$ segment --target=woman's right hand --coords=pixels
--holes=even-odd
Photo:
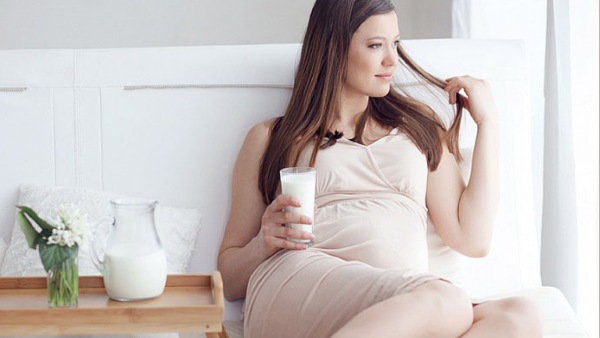
[[[261,220],[261,229],[259,235],[260,242],[266,255],[270,256],[282,249],[302,250],[307,248],[307,244],[292,241],[289,239],[306,240],[313,240],[315,236],[311,233],[286,227],[286,223],[307,224],[312,224],[312,220],[307,216],[294,213],[285,210],[286,207],[300,207],[300,203],[295,197],[288,195],[278,195],[272,203],[266,207]]]

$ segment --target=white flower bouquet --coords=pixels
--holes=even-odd
[[[89,235],[89,228],[86,214],[81,214],[73,205],[62,205],[57,208],[55,217],[50,221],[44,220],[31,208],[24,206],[16,206],[19,210],[16,217],[25,236],[29,247],[33,249],[37,248],[43,265],[48,275],[48,299],[50,307],[70,307],[77,306],[79,293],[78,256],[79,248],[86,245]]]

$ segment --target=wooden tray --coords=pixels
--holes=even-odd
[[[228,337],[222,325],[224,318],[224,304],[221,275],[216,271],[209,275],[169,275],[164,293],[158,298],[143,301],[121,302],[112,300],[107,296],[101,276],[82,276],[79,280],[80,295],[78,308],[48,308],[46,277],[0,277],[0,334],[5,335],[89,334],[139,333],[158,332],[206,332],[208,337]]]

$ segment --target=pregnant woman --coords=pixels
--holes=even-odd
[[[249,132],[238,156],[233,174],[232,205],[218,260],[218,268],[223,275],[225,294],[229,300],[245,298],[244,337],[524,337],[541,337],[540,321],[532,304],[522,298],[510,298],[473,305],[463,290],[427,271],[426,220],[430,217],[437,232],[447,245],[468,256],[484,256],[489,249],[498,196],[496,108],[490,88],[485,81],[466,76],[438,79],[421,69],[402,49],[394,7],[389,0],[317,0],[310,16],[291,98],[283,116],[256,125]],[[315,219],[285,211],[287,207],[301,207],[297,198],[280,193],[279,170],[294,166],[307,166],[317,168]],[[423,84],[446,95],[449,105],[455,106],[456,115],[448,126],[426,102],[419,101],[392,85],[392,76],[398,67],[415,74]],[[469,182],[466,186],[459,173],[458,133],[463,106],[468,111],[478,127]],[[314,224],[314,234],[286,227],[287,223]]]

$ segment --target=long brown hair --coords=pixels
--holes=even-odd
[[[322,147],[337,110],[346,73],[347,59],[350,42],[353,34],[363,22],[371,16],[392,12],[396,7],[388,0],[316,0],[311,13],[304,39],[291,97],[284,115],[276,119],[271,126],[270,137],[266,150],[261,162],[259,177],[259,187],[265,203],[269,204],[275,197],[279,183],[279,169],[296,164],[303,149],[312,143],[313,147],[310,165],[314,165],[318,151]],[[370,97],[368,106],[356,126],[355,139],[360,142],[365,125],[369,118],[382,125],[398,129],[407,135],[426,156],[429,170],[436,170],[442,153],[440,134],[440,129],[445,131],[445,139],[451,152],[460,157],[458,150],[458,135],[460,127],[462,100],[458,97],[456,115],[451,125],[447,130],[430,107],[419,101],[395,90],[391,90],[385,97]],[[399,44],[398,53],[401,65],[417,75],[422,81],[439,88],[444,88],[446,82],[435,77],[425,71],[410,58]]]

